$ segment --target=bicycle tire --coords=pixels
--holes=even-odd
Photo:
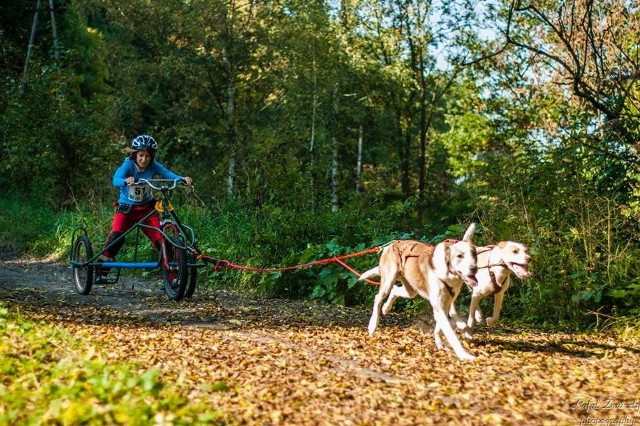
[[[188,255],[187,251],[183,246],[183,242],[179,237],[171,236],[169,241],[166,242],[167,262],[170,265],[169,269],[162,267],[162,273],[165,292],[169,299],[176,301],[181,300],[185,294],[188,282],[187,261]]]
[[[193,266],[194,267],[188,267],[187,271],[188,277],[187,288],[186,286],[185,297],[187,298],[191,298],[196,290],[197,280],[197,267]],[[188,263],[195,263],[195,258],[192,254],[188,254]]]
[[[95,267],[87,265],[88,266],[74,266],[74,282],[77,293],[84,295],[88,295],[92,288],[95,272]],[[73,243],[72,261],[84,264],[89,260],[93,258],[93,254],[90,241],[86,235],[79,235]]]

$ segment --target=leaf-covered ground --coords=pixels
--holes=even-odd
[[[114,363],[125,361],[160,369],[162,381],[176,384],[186,398],[221,409],[228,424],[348,425],[509,424],[527,425],[640,424],[640,343],[631,339],[619,339],[601,334],[590,335],[537,332],[504,326],[478,329],[474,341],[467,344],[478,359],[472,363],[459,362],[451,352],[436,351],[429,322],[400,312],[384,318],[374,338],[366,333],[369,312],[303,302],[264,299],[222,291],[200,291],[190,300],[175,303],[166,299],[157,280],[145,282],[125,278],[124,285],[99,286],[88,296],[78,296],[73,289],[70,270],[61,264],[19,262],[0,262],[0,298],[8,307],[36,320],[45,320],[104,350]]]

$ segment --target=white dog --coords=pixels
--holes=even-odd
[[[455,302],[451,305],[450,316],[455,319],[459,329],[466,331],[465,337],[470,338],[469,332],[473,327],[475,322],[482,322],[482,314],[479,308],[480,299],[494,295],[493,315],[486,320],[488,326],[494,326],[498,322],[505,292],[511,284],[511,273],[515,274],[519,278],[525,278],[531,276],[528,266],[531,259],[526,246],[520,243],[511,241],[502,241],[495,245],[477,247],[477,276],[478,285],[471,288],[472,294],[467,322],[460,322],[455,309]]]
[[[396,297],[413,298],[418,294],[429,301],[432,307],[435,321],[434,334],[436,346],[440,349],[445,349],[440,333],[443,333],[459,359],[464,360],[472,360],[476,358],[465,350],[449,321],[449,312],[464,282],[473,288],[477,285],[475,275],[477,271],[476,260],[476,249],[472,242],[472,237],[475,230],[475,224],[471,224],[460,241],[446,240],[434,246],[416,241],[394,241],[385,247],[380,257],[379,266],[364,273],[360,276],[361,281],[373,276],[381,276],[381,282],[379,291],[375,298],[373,309],[368,328],[369,334],[373,335],[378,326],[382,301],[389,298],[382,308],[384,314],[388,314]],[[402,282],[400,286],[393,285],[398,281]]]

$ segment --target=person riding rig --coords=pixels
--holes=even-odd
[[[128,156],[113,174],[113,186],[120,189],[110,233],[105,244],[107,248],[99,257],[99,261],[113,261],[125,242],[124,238],[116,240],[136,223],[152,211],[154,213],[144,220],[142,230],[157,250],[166,255],[166,249],[163,235],[159,232],[160,224],[160,217],[155,208],[155,200],[152,195],[151,188],[145,184],[135,184],[142,179],[151,179],[155,177],[174,180],[181,180],[191,187],[192,181],[191,177],[178,175],[154,159],[158,145],[153,137],[145,134],[135,137],[131,142],[130,148],[125,148]],[[102,268],[99,275],[104,276],[108,274],[108,268]],[[113,245],[108,246],[115,241]]]

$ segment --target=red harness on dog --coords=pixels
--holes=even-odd
[[[506,281],[508,274],[505,278],[502,283],[499,283],[494,272],[489,269],[489,274],[491,279],[492,285],[492,291],[490,295],[494,295],[498,293],[502,290],[502,287]],[[491,264],[489,263],[485,266],[478,267],[478,269],[489,268],[496,266],[500,266],[504,267],[507,265],[503,262],[497,264]],[[486,249],[478,253],[484,253],[484,252],[493,250],[497,245],[489,245],[484,247]]]

